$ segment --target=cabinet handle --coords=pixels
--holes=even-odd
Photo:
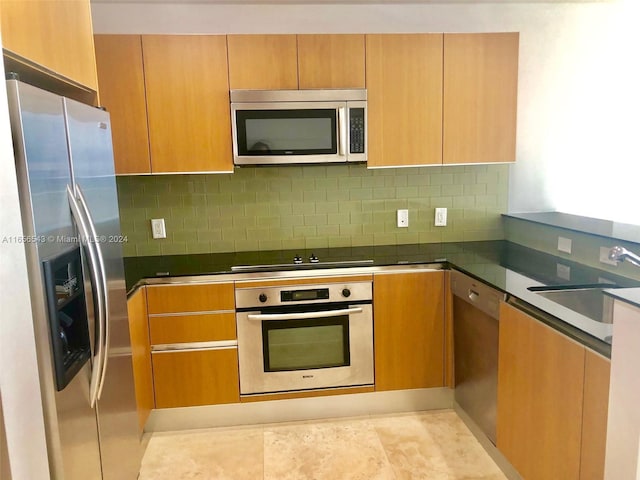
[[[338,110],[338,118],[339,140],[339,149],[338,154],[341,156],[347,156],[347,126],[346,111],[346,107],[340,107]]]
[[[250,320],[264,321],[265,320],[287,320],[310,319],[321,317],[332,317],[353,314],[358,313],[362,313],[362,307],[354,307],[354,308],[335,310],[306,312],[302,313],[280,314],[250,314],[246,317]]]
[[[151,346],[151,352],[156,353],[182,351],[207,350],[217,350],[237,348],[237,340],[230,340],[226,341],[196,342],[184,343],[160,344]]]

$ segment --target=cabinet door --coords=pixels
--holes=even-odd
[[[519,33],[488,33],[484,34],[444,34],[444,129],[443,164],[505,162],[515,162],[518,58]]]
[[[229,35],[227,39],[229,56],[229,83],[231,89],[298,89],[298,83],[296,35]]]
[[[237,347],[223,349],[197,350],[191,350],[168,352],[156,352],[152,353],[156,408],[166,408],[239,402],[239,389]]]
[[[580,467],[585,348],[512,306],[502,303],[500,315],[498,386],[497,421],[497,447],[526,480],[578,479]]]
[[[328,88],[365,88],[365,36],[358,34],[330,34],[310,35],[297,35],[299,89]]]
[[[157,173],[180,172],[233,172],[231,144],[229,89],[227,70],[227,53],[225,36],[193,35],[144,35],[142,39],[152,172]]]
[[[442,164],[442,88],[443,36],[439,34],[377,34],[366,36],[366,79],[368,98],[368,167]]]
[[[92,90],[97,91],[97,82],[90,4],[89,0],[2,0],[0,4],[1,27],[3,48],[33,62],[66,78],[74,81]]]
[[[585,374],[581,457],[580,480],[604,479],[604,475],[607,423],[609,400],[610,360],[592,351],[587,349],[585,361]]]
[[[444,272],[429,272],[388,274],[374,274],[374,338],[375,360],[375,387],[377,391],[434,387],[441,387],[444,383]]]
[[[94,39],[96,52],[100,102],[109,111],[111,119],[115,166],[116,174],[151,173],[144,79],[141,37],[137,35],[96,35]]]
[[[129,321],[129,328],[131,340],[133,369],[135,386],[135,391],[138,414],[139,428],[141,434],[147,419],[154,406],[154,397],[151,358],[149,339],[149,330],[147,318],[146,288],[141,288],[128,299],[127,305]]]

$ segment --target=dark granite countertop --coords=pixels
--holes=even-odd
[[[205,275],[210,276],[239,273],[231,267],[254,266],[240,269],[241,273],[310,270],[321,268],[411,265],[440,263],[468,274],[526,303],[541,314],[539,318],[588,346],[606,355],[610,355],[611,324],[597,322],[564,307],[529,290],[533,286],[546,286],[612,284],[625,288],[640,287],[640,282],[537,251],[506,241],[482,241],[384,246],[319,249],[308,251],[297,250],[141,257],[125,257],[125,274],[128,292],[140,284],[162,281],[162,277],[171,277],[175,282],[175,277]],[[294,255],[300,255],[304,260],[303,265],[293,265]],[[314,253],[320,260],[318,264],[311,264],[308,259]],[[619,294],[628,290],[616,289]]]

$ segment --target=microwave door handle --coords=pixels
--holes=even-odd
[[[347,156],[347,149],[348,131],[347,124],[346,111],[346,107],[338,107],[338,128],[339,132],[338,153],[339,156]]]
[[[109,298],[108,287],[104,257],[95,226],[95,224],[80,186],[76,184],[77,190],[77,196],[84,211],[92,238],[94,239],[94,243],[99,270],[99,274],[102,282],[102,293],[105,307],[101,321],[101,327],[104,332],[103,339],[103,351],[101,372],[97,395],[97,399],[101,398],[105,380],[107,368],[109,352],[110,334],[110,325]]]
[[[361,307],[352,307],[352,308],[336,310],[322,311],[316,311],[300,313],[278,314],[250,314],[246,317],[250,320],[262,321],[269,320],[295,320],[312,319],[320,317],[332,317],[360,313],[363,311]]]
[[[96,300],[97,312],[95,312],[96,321],[95,326],[98,332],[98,338],[95,344],[95,354],[93,360],[92,370],[90,384],[90,404],[93,409],[97,399],[103,364],[103,347],[105,334],[101,320],[104,315],[105,307],[103,292],[101,285],[102,279],[98,272],[98,262],[96,253],[94,250],[94,242],[91,237],[89,228],[74,194],[70,186],[67,184],[67,195],[71,211],[76,224],[80,232],[80,241],[88,255],[89,268],[95,290],[94,295]]]

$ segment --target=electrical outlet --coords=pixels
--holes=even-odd
[[[151,219],[152,235],[153,239],[159,239],[166,238],[166,232],[165,223],[163,218],[159,219]]]
[[[569,266],[558,263],[557,264],[557,277],[567,281],[571,279],[571,270]]]
[[[557,247],[558,251],[565,252],[563,253],[571,254],[572,248],[572,240],[564,237],[558,237],[558,243]]]
[[[408,227],[409,223],[409,217],[408,210],[406,209],[400,209],[398,210],[397,211],[397,227],[401,228]]]
[[[435,226],[446,226],[447,224],[447,208],[436,208],[435,211],[435,218],[434,222]]]
[[[617,266],[617,262],[609,259],[609,254],[610,248],[608,247],[600,247],[599,257],[599,261],[602,263],[610,265]]]

